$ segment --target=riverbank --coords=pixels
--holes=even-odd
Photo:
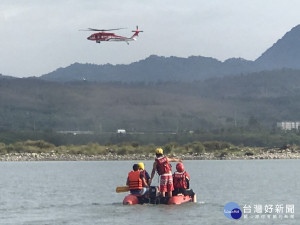
[[[61,154],[53,152],[49,153],[12,153],[0,155],[0,161],[107,161],[130,160],[153,160],[155,156],[152,154],[147,155],[143,154],[134,154],[120,155],[111,153],[103,155],[97,155],[75,154]],[[201,154],[195,153],[182,155],[180,154],[169,154],[168,157],[174,157],[179,158],[183,160],[257,160],[280,159],[300,159],[300,152],[296,152],[288,150],[284,150],[278,151],[273,149],[269,149],[259,153],[255,154],[247,152],[242,154],[241,153],[237,154],[223,152],[219,154],[211,153],[205,153]]]

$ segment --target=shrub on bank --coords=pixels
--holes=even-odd
[[[2,154],[11,153],[16,153],[14,152],[21,153],[36,153],[49,152],[56,148],[53,144],[41,140],[35,141],[28,140],[24,142],[18,142],[11,144],[5,145],[7,144],[1,143],[0,147],[0,151]]]
[[[109,154],[118,155],[131,155],[133,154],[151,156],[155,157],[155,148],[160,147],[153,144],[145,145],[141,145],[136,142],[131,142],[114,145],[101,145],[97,143],[89,143],[86,145],[68,145],[56,146],[51,143],[43,141],[27,141],[10,144],[0,143],[0,154],[13,153],[45,153],[68,154],[100,155],[105,155]],[[198,141],[181,145],[175,142],[171,142],[162,146],[164,153],[170,157],[196,153],[201,154],[208,152],[213,154],[218,157],[225,157],[226,155],[233,154],[239,156],[262,153],[265,150],[261,148],[238,147],[226,142],[219,142],[215,141],[209,142],[203,142]],[[297,151],[298,147],[294,144],[293,151]]]
[[[211,152],[225,149],[229,149],[231,146],[232,145],[226,142],[212,141],[210,142],[203,142],[204,148],[205,146],[205,151],[207,152]]]
[[[6,154],[7,152],[7,151],[5,143],[0,142],[0,154]]]
[[[191,147],[192,147],[193,152],[199,154],[201,154],[205,152],[205,146],[200,142],[194,142]]]

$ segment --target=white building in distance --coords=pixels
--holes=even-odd
[[[300,122],[293,122],[289,121],[286,121],[282,122],[277,122],[277,127],[278,127],[284,130],[290,130],[295,129],[299,130],[300,124]]]
[[[124,129],[118,129],[117,132],[117,134],[126,134],[126,130]]]

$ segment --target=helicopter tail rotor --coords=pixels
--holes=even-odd
[[[140,31],[138,28],[138,26],[136,26],[136,30],[131,31],[134,32],[139,32],[137,33],[142,32],[144,31]]]
[[[136,26],[136,30],[132,31],[133,33],[134,31],[134,35],[130,38],[136,40],[136,38],[140,32],[144,32],[140,30],[139,31],[138,26]]]

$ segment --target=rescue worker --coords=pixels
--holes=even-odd
[[[192,189],[189,189],[190,183],[189,185],[190,178],[189,174],[184,170],[184,166],[183,163],[179,162],[178,164],[177,162],[176,169],[177,170],[173,175],[173,184],[174,188],[173,195],[183,194],[184,195],[188,195],[192,197],[194,202],[196,202],[196,198],[195,194]]]
[[[144,163],[142,162],[140,162],[136,165],[138,165],[138,169],[140,170],[143,175],[145,179],[147,184],[149,185],[149,181],[150,177],[148,173],[145,169],[144,167]]]
[[[155,152],[156,154],[155,162],[153,164],[153,168],[151,174],[150,180],[149,181],[149,185],[150,185],[155,174],[156,170],[160,176],[160,189],[161,195],[164,199],[166,196],[166,192],[168,193],[168,197],[172,197],[173,185],[173,180],[172,175],[171,166],[169,162],[181,162],[181,159],[171,158],[166,157],[168,156],[163,155],[163,149],[161,148],[157,148]]]
[[[137,164],[135,164],[133,165],[133,169],[132,171],[128,173],[128,176],[126,184],[127,186],[128,184],[129,188],[131,194],[140,196],[146,194],[148,190],[148,185],[143,175],[139,169]]]

